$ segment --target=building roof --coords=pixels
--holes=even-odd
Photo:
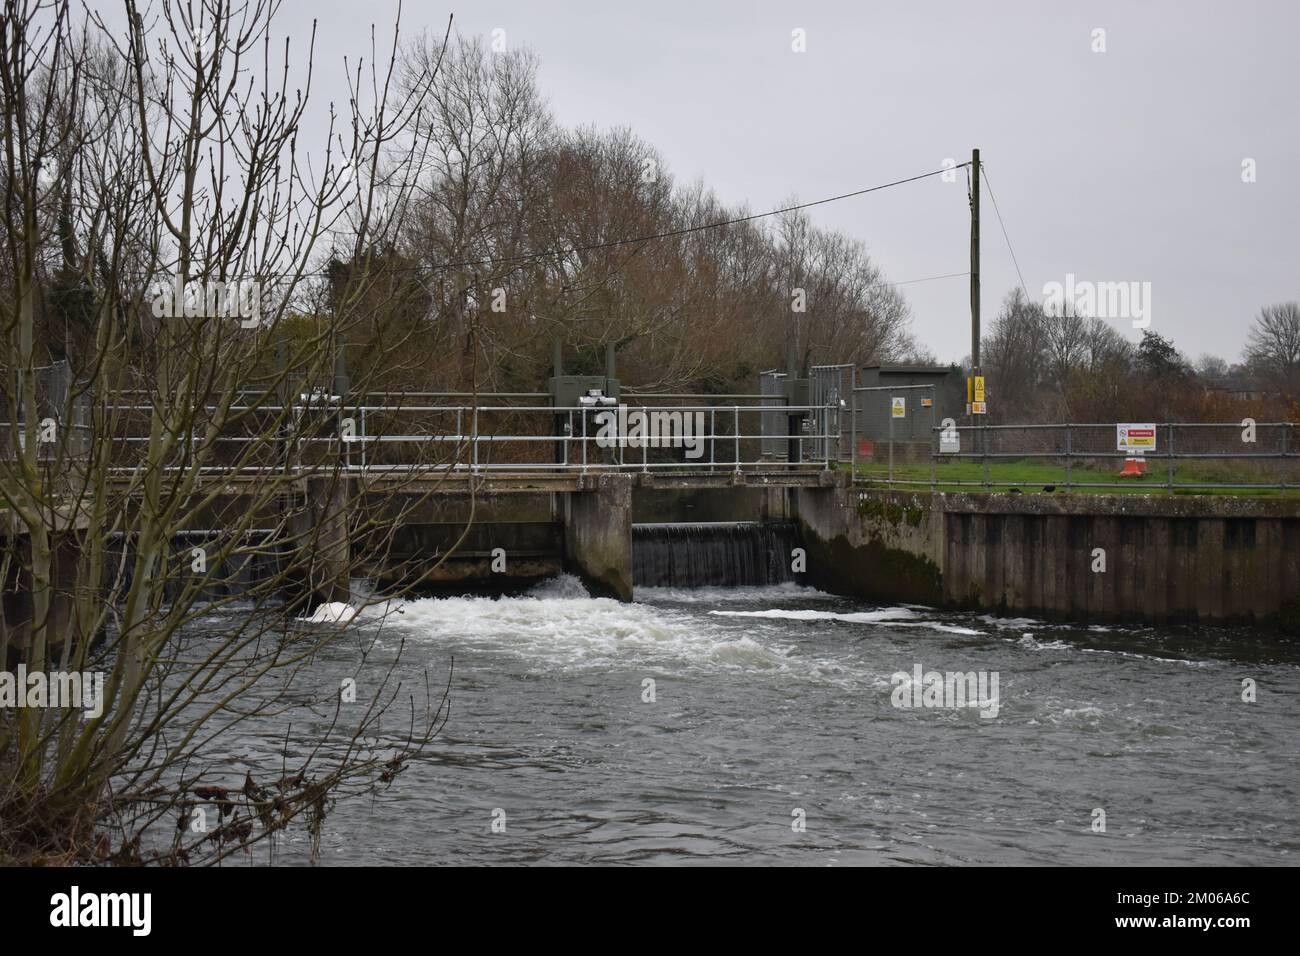
[[[877,370],[883,374],[948,374],[958,368],[954,365],[948,366],[898,365],[867,365],[861,367],[863,371]]]

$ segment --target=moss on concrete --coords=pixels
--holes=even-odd
[[[895,526],[905,523],[914,528],[919,527],[926,511],[918,506],[906,506],[871,495],[860,497],[856,507],[857,513],[861,518],[871,518],[883,521]]]
[[[937,605],[942,603],[942,583],[940,569],[927,558],[885,545],[880,539],[874,538],[860,546],[855,546],[843,534],[826,542],[805,527],[803,538],[808,555],[808,580],[815,586],[832,592],[887,602],[904,602]]]

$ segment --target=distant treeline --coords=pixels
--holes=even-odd
[[[373,163],[354,146],[350,164],[331,168],[319,198],[329,226],[309,268],[292,281],[274,272],[274,257],[258,253],[264,310],[276,311],[277,286],[287,286],[276,334],[298,339],[290,347],[315,349],[329,326],[328,349],[345,353],[351,377],[373,389],[537,390],[549,375],[552,341],[563,342],[569,371],[601,368],[607,342],[616,345],[619,377],[640,387],[706,392],[753,391],[761,370],[785,366],[790,346],[801,363],[932,363],[935,359],[913,339],[908,301],[874,264],[862,241],[815,227],[805,212],[702,229],[751,214],[747,207],[725,205],[702,183],[677,183],[659,152],[628,129],[561,128],[538,87],[538,60],[527,48],[496,52],[484,38],[433,35],[401,46],[394,101],[416,104],[373,149]],[[1300,319],[1294,302],[1264,308],[1256,320],[1245,359],[1237,366],[1207,355],[1193,362],[1153,331],[1135,346],[1104,321],[1075,316],[1050,316],[1016,289],[987,328],[982,353],[992,421],[1137,417],[1219,418],[1249,407],[1266,416],[1292,416],[1300,389]],[[132,313],[149,311],[148,284],[165,277],[166,249],[125,226],[135,192],[108,193],[86,157],[100,145],[75,126],[80,117],[55,117],[50,121],[66,139],[67,177],[43,199],[45,247],[37,249],[36,335],[48,358],[72,357],[74,369],[92,364],[94,315],[112,297],[127,342],[138,338]],[[122,66],[103,50],[91,50],[86,62],[107,90],[124,81]],[[190,275],[212,270],[212,255],[189,260]],[[239,261],[238,249],[213,248],[223,264]],[[116,235],[90,218],[96,204]],[[120,287],[138,276],[139,290]]]
[[[1289,302],[1263,307],[1250,325],[1244,359],[1235,365],[1209,354],[1190,361],[1162,333],[1146,329],[1137,345],[1130,342],[1107,322],[1061,309],[1049,310],[1030,302],[1019,287],[1008,294],[981,344],[981,363],[987,379],[990,422],[1102,422],[1128,420],[1191,421],[1232,421],[1248,415],[1259,421],[1300,421],[1300,304]]]
[[[347,281],[360,267],[385,278],[372,291],[374,321],[420,327],[408,365],[385,372],[391,383],[467,383],[471,370],[480,389],[509,390],[539,388],[548,374],[552,340],[561,339],[576,370],[600,367],[606,342],[616,343],[620,377],[639,386],[711,391],[754,391],[759,370],[786,364],[789,335],[795,335],[798,356],[811,362],[924,360],[909,333],[910,315],[906,301],[873,264],[862,242],[814,227],[799,211],[768,220],[688,232],[701,226],[745,217],[751,210],[724,205],[705,185],[676,183],[659,152],[628,130],[563,129],[554,121],[537,86],[537,61],[529,51],[493,52],[481,38],[458,38],[447,48],[428,103],[414,130],[421,156],[418,190],[404,210],[398,239],[390,250],[367,250],[364,264],[342,259],[331,262],[332,276]],[[441,51],[441,36],[406,50],[408,65],[423,76]],[[363,331],[349,361],[366,362]],[[637,243],[629,239],[680,233]]]

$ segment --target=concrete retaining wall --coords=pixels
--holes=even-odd
[[[959,494],[865,491],[842,487],[795,491],[795,506],[809,553],[809,579],[822,588],[875,600],[909,602],[1083,621],[1146,622],[1259,622],[1300,616],[1300,501],[1230,496],[1062,495]]]

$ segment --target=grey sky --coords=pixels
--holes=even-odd
[[[465,35],[504,28],[508,44],[534,47],[541,60],[541,86],[561,124],[626,125],[660,149],[679,180],[702,179],[724,199],[766,211],[790,196],[813,200],[934,169],[948,156],[964,162],[978,145],[1032,297],[1052,280],[1145,281],[1152,283],[1151,325],[1193,358],[1206,351],[1237,359],[1253,314],[1265,303],[1300,298],[1300,53],[1300,5],[1293,2],[973,2],[969,0],[808,3],[743,2],[474,2],[470,4],[408,3],[403,11],[404,34],[443,29],[449,11]],[[816,222],[863,239],[892,282],[966,270],[969,264],[964,175],[953,185],[937,178],[811,210]],[[342,77],[330,69],[346,53],[363,52],[370,21],[390,29],[398,5],[387,0],[363,3],[285,1],[275,33],[304,37],[312,16],[320,18],[315,97],[345,99]],[[968,286],[964,277],[904,286],[920,340],[945,361],[969,352]],[[1017,278],[986,193],[983,220],[983,311],[988,322]],[[791,30],[806,30],[807,52],[791,51]],[[1257,182],[1242,183],[1242,160],[1257,161]],[[1092,52],[1095,28],[1106,30],[1106,53]],[[1140,336],[1127,320],[1114,324],[1132,340]]]

